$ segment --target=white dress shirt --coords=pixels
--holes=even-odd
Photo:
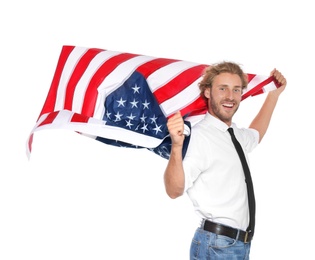
[[[185,176],[185,189],[194,206],[196,212],[201,218],[210,220],[219,223],[231,226],[239,229],[246,230],[249,220],[249,212],[247,196],[247,191],[243,169],[237,152],[233,144],[226,124],[218,119],[207,113],[204,119],[192,127],[190,141],[186,155],[183,161]],[[250,152],[257,146],[259,139],[259,132],[253,129],[239,128],[233,122],[232,126],[236,137],[242,146],[246,156]]]

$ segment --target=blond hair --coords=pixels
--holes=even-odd
[[[248,81],[248,79],[247,74],[244,73],[239,64],[232,62],[228,62],[224,61],[224,62],[214,64],[205,68],[204,72],[203,73],[203,78],[201,82],[199,82],[200,95],[203,99],[207,101],[207,99],[204,94],[205,89],[207,88],[211,88],[215,77],[216,76],[222,73],[229,73],[238,75],[240,77],[242,84],[242,90],[247,87]]]

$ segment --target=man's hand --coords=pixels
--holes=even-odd
[[[271,71],[270,76],[273,76],[280,85],[281,86],[274,90],[273,90],[271,94],[274,95],[278,96],[283,92],[286,87],[287,83],[286,78],[276,69],[275,69]]]
[[[185,136],[184,133],[184,121],[181,115],[180,111],[177,111],[172,117],[168,119],[167,125],[170,136],[172,141],[172,145],[175,145],[182,146],[184,141]]]

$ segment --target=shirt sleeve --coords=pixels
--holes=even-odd
[[[190,188],[201,173],[209,166],[208,164],[209,162],[205,157],[206,152],[204,150],[206,146],[205,144],[204,146],[205,140],[201,138],[196,138],[196,135],[195,135],[191,137],[190,145],[188,147],[186,155],[183,161],[183,165],[185,176],[185,191]]]
[[[248,153],[253,151],[257,146],[259,142],[259,133],[256,129],[250,128],[243,128],[241,132],[242,132],[243,142],[245,148],[247,152]]]

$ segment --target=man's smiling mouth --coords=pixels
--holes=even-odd
[[[234,103],[224,103],[222,104],[224,107],[231,108],[234,106]]]

